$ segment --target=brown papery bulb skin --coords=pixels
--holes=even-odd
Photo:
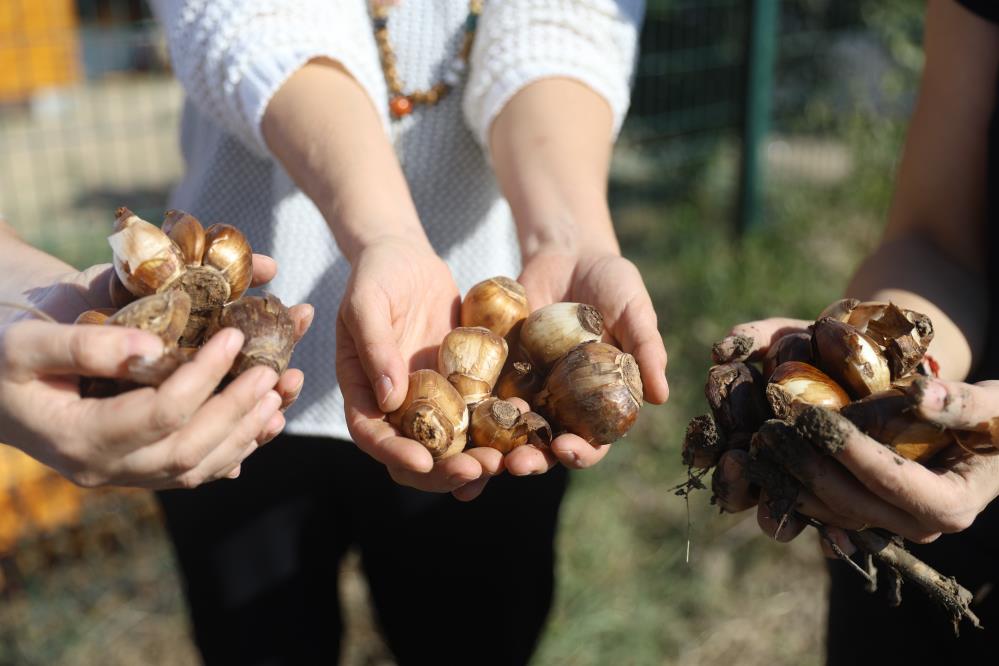
[[[599,445],[610,444],[626,434],[637,417],[643,397],[641,378],[637,364],[632,356],[619,350],[611,345],[599,342],[588,342],[576,346],[555,364],[537,401],[537,408],[556,423],[593,444]]]
[[[161,228],[176,244],[181,251],[187,266],[201,266],[206,246],[206,236],[205,229],[195,217],[183,211],[168,210]]]
[[[811,335],[803,331],[785,335],[772,344],[763,360],[763,376],[768,379],[777,367],[784,363],[792,361],[813,364],[813,356]]]
[[[535,371],[529,362],[514,362],[500,377],[495,387],[495,394],[500,398],[506,400],[513,397],[519,398],[531,405],[538,394],[542,389],[544,384],[544,377]]]
[[[843,322],[847,322],[853,311],[860,303],[859,299],[851,298],[845,298],[832,303],[823,310],[815,320],[830,317]]]
[[[460,327],[448,332],[438,349],[438,371],[450,381],[463,396],[467,404],[472,405],[481,401],[489,396],[506,361],[508,350],[506,341],[488,329],[481,327]]]
[[[927,316],[911,310],[900,308],[892,303],[866,302],[859,304],[852,314],[849,323],[868,335],[883,348],[894,380],[898,380],[913,371],[922,361],[934,333],[931,321]]]
[[[794,418],[797,405],[817,405],[837,411],[850,402],[849,396],[832,378],[813,366],[800,362],[791,361],[778,366],[771,377],[767,390],[767,396],[774,414],[779,418],[789,420]]]
[[[540,448],[549,448],[553,438],[553,433],[548,421],[538,414],[534,412],[526,412],[520,417],[527,427],[528,433],[527,444]]]
[[[521,414],[514,404],[495,398],[489,398],[479,403],[472,411],[468,433],[474,446],[494,448],[505,454],[527,443],[529,433],[527,424],[521,419]]]
[[[190,313],[191,299],[187,294],[181,291],[168,291],[163,293],[148,296],[137,300],[111,315],[106,321],[106,325],[115,325],[141,329],[158,335],[167,346],[175,347],[179,338],[185,327]]]
[[[832,318],[819,319],[811,328],[815,355],[818,367],[830,376],[854,398],[860,398],[889,388],[891,383],[891,374],[886,357],[882,354],[880,346],[871,338],[850,325]]]
[[[872,395],[843,407],[840,412],[860,430],[875,440],[891,447],[902,457],[921,463],[927,463],[942,449],[958,442],[951,431],[920,419],[913,413],[911,399],[900,390],[890,389]]]
[[[74,322],[74,324],[103,325],[108,318],[116,312],[116,308],[96,308],[98,309],[87,310],[79,315]]]
[[[387,416],[387,420],[405,436],[421,443],[431,454],[435,461],[458,454],[465,446],[469,423],[468,409],[461,395],[443,376],[432,370],[418,370],[410,374],[407,394],[401,406]]]
[[[536,368],[545,370],[579,344],[591,341],[599,341],[603,331],[603,317],[594,307],[584,304],[565,302],[559,302],[543,307],[530,314],[522,325],[519,336],[521,347]]]
[[[522,285],[511,278],[500,276],[479,282],[470,289],[461,303],[460,321],[462,327],[484,327],[501,337],[505,337],[516,324],[526,318],[530,312],[526,291]]]
[[[184,272],[184,261],[180,249],[161,229],[137,216],[126,208],[119,208],[114,232],[108,239],[113,251],[113,261],[115,272],[126,289],[137,296],[148,296],[166,288]]]
[[[233,364],[230,374],[235,377],[256,365],[265,365],[275,370],[279,375],[287,369],[294,346],[294,324],[288,308],[274,295],[267,294],[262,297],[250,296],[242,298],[226,306],[210,331],[210,335],[223,328],[232,327],[239,329],[244,334],[244,343]]]
[[[241,297],[249,287],[252,279],[252,250],[244,235],[236,228],[227,224],[214,224],[206,229],[206,246],[203,258],[203,265],[217,270],[222,274],[229,286],[228,300],[233,301]]]

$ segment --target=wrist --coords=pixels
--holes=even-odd
[[[548,216],[543,222],[532,220],[523,222],[518,219],[518,228],[522,257],[525,263],[544,256],[573,257],[578,258],[587,256],[620,255],[620,248],[610,220],[609,213],[605,215],[583,215],[563,213],[555,216]]]
[[[370,210],[353,212],[342,208],[336,208],[329,213],[324,214],[341,252],[350,264],[354,265],[361,253],[377,244],[399,241],[416,250],[432,249],[415,211],[411,214],[392,211]]]

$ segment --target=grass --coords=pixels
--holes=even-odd
[[[720,516],[708,503],[708,492],[694,493],[688,505],[671,490],[686,477],[678,453],[687,420],[707,409],[700,391],[709,365],[709,347],[735,323],[778,314],[810,318],[839,295],[852,268],[878,237],[887,207],[899,131],[894,124],[857,123],[835,138],[856,156],[850,172],[840,180],[815,182],[794,173],[775,174],[768,187],[766,224],[740,239],[733,236],[730,205],[735,178],[731,147],[720,141],[698,172],[670,172],[668,177],[616,179],[611,201],[624,252],[639,266],[655,302],[670,358],[671,399],[666,406],[645,409],[632,434],[596,469],[574,474],[558,540],[559,585],[554,610],[534,663],[541,664],[817,664],[822,662],[826,582],[815,537],[807,534],[789,546],[771,543],[757,531],[754,515]],[[194,659],[169,548],[157,523],[146,523],[136,537],[84,558],[51,560],[0,601],[0,664],[183,664]],[[346,664],[390,663],[374,627],[355,561],[349,560],[344,570],[347,594]],[[79,266],[89,261],[89,250],[79,245],[67,256]]]

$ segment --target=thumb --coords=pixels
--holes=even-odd
[[[408,373],[393,329],[390,309],[384,297],[365,292],[355,292],[344,303],[340,315],[349,334],[361,365],[370,382],[380,409],[385,412],[392,412],[401,405],[408,389]]]
[[[0,339],[0,348],[8,366],[34,373],[80,375],[99,377],[114,377],[127,375],[126,361],[132,357],[157,358],[163,354],[163,343],[157,336],[141,330],[115,326],[57,324],[37,321],[26,321],[8,327]]]

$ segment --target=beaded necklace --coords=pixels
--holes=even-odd
[[[390,94],[389,109],[393,118],[397,120],[411,113],[416,105],[432,106],[439,102],[451,89],[458,85],[467,68],[467,63],[471,50],[477,26],[478,18],[482,10],[483,0],[469,0],[469,12],[466,18],[462,43],[458,52],[445,69],[442,79],[427,90],[405,93],[398,73],[396,56],[390,42],[387,28],[390,4],[395,4],[384,0],[373,0],[371,4],[374,35],[379,50],[381,65]]]

